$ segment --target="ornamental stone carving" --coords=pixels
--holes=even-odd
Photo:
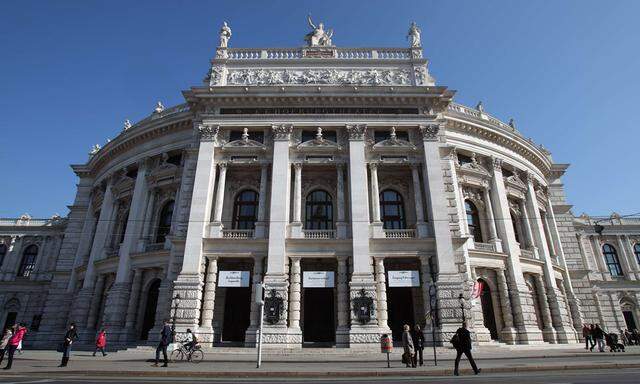
[[[409,29],[407,36],[407,38],[410,42],[410,47],[414,48],[418,48],[421,47],[421,30],[417,25],[415,22],[412,22]]]
[[[226,21],[224,21],[219,33],[219,48],[227,48],[228,46],[228,42],[229,42],[232,35],[232,32]]]
[[[491,160],[493,168],[497,170],[502,170],[502,165],[503,161],[502,159],[493,157]]]
[[[420,126],[420,131],[422,135],[424,141],[435,141],[437,140],[437,136],[440,129],[440,126],[436,124],[429,124],[431,125]]]
[[[411,85],[410,72],[406,69],[336,69],[332,68],[314,69],[275,69],[254,68],[246,69],[229,70],[225,80],[227,85],[373,85],[383,85],[406,86]],[[224,85],[224,77],[214,77],[212,68],[211,85]],[[419,85],[426,81],[426,77],[420,77],[422,81]],[[423,68],[425,75],[427,70]]]
[[[202,141],[213,141],[216,139],[219,132],[219,126],[202,125],[198,125],[198,130],[200,137]]]
[[[356,124],[352,125],[347,125],[346,128],[348,135],[349,140],[363,140],[367,127],[365,124]]]
[[[325,32],[324,25],[321,21],[317,26],[313,23],[310,15],[308,15],[307,20],[309,25],[313,30],[306,34],[304,39],[310,47],[328,47],[332,46],[333,29],[329,29],[329,30]]]
[[[281,124],[279,125],[274,125],[272,126],[273,138],[274,141],[287,141],[290,139],[292,131],[293,131],[293,125]]]

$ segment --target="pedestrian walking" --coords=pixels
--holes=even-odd
[[[591,351],[592,351],[596,344],[595,337],[595,326],[594,324],[590,324],[589,329],[590,339],[591,345],[589,349]]]
[[[93,356],[96,356],[96,354],[99,350],[101,352],[103,356],[107,356],[107,353],[105,352],[106,344],[106,333],[105,328],[101,329],[96,339],[96,347],[94,353],[93,351]]]
[[[404,330],[402,335],[403,351],[404,349],[403,357],[403,361],[406,365],[406,367],[416,367],[415,362],[415,352],[413,340],[410,331],[410,326],[406,323],[403,328]]]
[[[15,325],[14,328],[13,333],[9,340],[8,345],[8,361],[7,366],[2,369],[8,370],[11,369],[15,352],[27,332],[27,330],[23,322],[18,325]]]
[[[168,365],[167,346],[172,342],[173,332],[169,324],[169,321],[165,319],[164,321],[164,325],[161,331],[161,337],[158,345],[156,350],[155,363],[152,365],[157,367],[158,365],[160,353],[161,352],[163,353],[164,363],[161,367],[167,367]]]
[[[471,353],[472,345],[470,332],[468,331],[466,322],[462,322],[462,327],[458,329],[450,341],[456,350],[456,355],[454,369],[454,375],[459,376],[459,363],[463,353],[468,359],[476,375],[480,373],[481,370],[477,367]]]
[[[582,328],[582,333],[583,337],[585,340],[585,349],[592,349],[595,343],[592,336],[592,325],[584,324]]]
[[[13,334],[11,327],[7,327],[4,331],[0,340],[0,364],[1,364],[4,358],[5,354],[8,350],[9,342],[9,340]]]
[[[71,351],[71,347],[73,343],[78,337],[76,329],[75,323],[71,323],[66,333],[65,334],[64,339],[62,345],[62,353],[63,353],[61,362],[59,367],[66,367],[68,363],[70,356]]]
[[[21,340],[18,345],[17,347],[17,351],[21,356],[23,353],[23,347],[22,340]]]
[[[595,324],[595,327],[593,331],[593,336],[595,340],[598,347],[599,352],[604,352],[605,346],[604,338],[605,334],[605,333],[599,324]],[[593,347],[590,349],[593,350]]]
[[[423,361],[424,339],[424,335],[419,325],[415,325],[413,335],[414,347],[415,351],[414,360],[414,367],[419,363],[420,366],[423,366]]]

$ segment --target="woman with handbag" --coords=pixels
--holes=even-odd
[[[5,353],[8,351],[9,339],[12,337],[13,333],[11,327],[7,327],[4,331],[1,339],[0,340],[0,364],[1,364],[4,358]]]
[[[403,348],[404,350],[403,357],[403,361],[406,365],[406,367],[416,367],[414,357],[415,351],[412,337],[410,331],[410,325],[405,324],[403,328],[404,329],[402,337]]]
[[[14,330],[12,335],[9,339],[7,347],[8,349],[8,361],[7,366],[2,369],[7,370],[11,369],[13,361],[14,354],[22,340],[27,332],[27,330],[24,324],[20,323],[19,325],[14,325]]]
[[[79,337],[76,330],[75,323],[71,323],[68,330],[65,334],[64,340],[62,346],[62,352],[63,354],[61,363],[58,367],[66,367],[70,357],[71,347],[72,343]]]

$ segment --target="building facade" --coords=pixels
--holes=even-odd
[[[446,342],[464,318],[478,341],[516,344],[576,342],[582,322],[594,318],[592,308],[601,308],[603,291],[618,279],[604,280],[598,295],[586,297],[597,274],[574,247],[587,227],[571,215],[560,179],[568,165],[554,163],[549,152],[520,135],[512,120],[508,125],[486,113],[480,103],[475,109],[452,102],[455,92],[435,83],[422,52],[419,29],[412,24],[409,48],[342,48],[331,45],[331,33],[312,25],[305,48],[228,48],[230,29],[226,24],[204,83],[183,92],[186,103],[166,109],[159,103],[152,115],[132,125],[127,121],[122,132],[102,148],[95,146],[87,163],[71,166],[79,179],[76,197],[65,223],[54,268],[47,274],[48,294],[41,306],[42,319],[35,345],[54,346],[71,320],[78,324],[83,342],[91,343],[99,327],[109,328],[111,342],[124,346],[156,340],[164,318],[173,320],[179,333],[191,327],[207,345],[255,345],[261,310],[256,301],[255,283],[265,283],[265,310],[264,343],[278,348],[317,345],[358,348],[376,346],[382,333],[399,336],[403,324],[424,324],[427,341]],[[626,293],[635,310],[638,298]]]

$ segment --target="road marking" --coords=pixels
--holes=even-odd
[[[11,382],[1,382],[4,384],[26,384],[39,383],[43,383],[54,382],[54,380],[52,379],[42,379],[40,380],[23,381]]]

